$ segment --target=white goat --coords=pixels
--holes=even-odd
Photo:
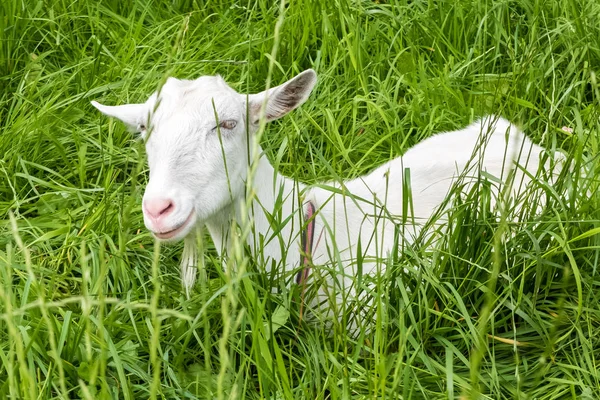
[[[152,132],[146,143],[150,176],[143,200],[144,225],[159,239],[172,241],[186,238],[182,268],[183,285],[188,291],[196,279],[194,226],[201,223],[207,227],[219,253],[226,252],[230,243],[232,222],[241,223],[246,185],[252,184],[255,195],[253,206],[246,211],[254,226],[246,240],[268,272],[273,264],[289,275],[297,273],[308,256],[300,249],[299,240],[306,228],[305,216],[309,206],[315,209],[313,244],[306,249],[312,259],[312,265],[343,265],[344,271],[328,280],[344,287],[336,289],[344,292],[352,287],[359,257],[365,274],[373,273],[393,248],[395,225],[401,221],[404,188],[411,187],[412,207],[405,208],[411,215],[404,215],[404,230],[412,235],[418,234],[423,223],[435,213],[458,178],[468,188],[476,181],[482,171],[505,183],[512,169],[510,188],[517,195],[537,172],[543,150],[505,120],[490,116],[461,130],[439,134],[427,139],[410,149],[402,156],[386,163],[367,175],[344,183],[331,183],[326,187],[308,187],[279,174],[260,150],[258,160],[252,160],[251,142],[262,118],[271,121],[281,117],[302,104],[308,97],[316,82],[316,72],[307,70],[282,85],[257,94],[243,96],[230,88],[220,76],[204,76],[194,80],[169,79],[158,94],[153,94],[145,103],[107,106],[92,102],[102,113],[119,119],[145,137],[150,127]],[[258,162],[253,183],[247,182],[249,163]],[[496,184],[491,188],[496,199],[504,184]]]

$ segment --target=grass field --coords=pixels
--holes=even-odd
[[[389,1],[297,0],[284,4],[262,0],[234,1],[35,1],[3,0],[0,5],[0,374],[0,397],[17,399],[102,398],[396,399],[600,399],[600,202],[596,175],[600,138],[600,2],[596,0],[393,0]],[[320,74],[317,88],[305,106],[267,128],[261,142],[279,171],[308,183],[365,173],[434,133],[463,127],[479,116],[493,112],[519,124],[532,139],[550,149],[564,149],[575,168],[554,186],[545,188],[549,201],[541,215],[528,215],[515,225],[495,218],[468,199],[450,215],[450,230],[434,248],[414,244],[393,260],[378,283],[377,324],[371,335],[349,336],[341,323],[329,334],[301,319],[290,292],[273,293],[259,265],[250,264],[244,274],[224,273],[209,238],[203,241],[205,273],[188,300],[180,286],[179,261],[182,245],[158,246],[142,224],[141,197],[147,177],[143,144],[118,123],[101,116],[88,102],[95,99],[108,104],[144,101],[166,76],[188,78],[219,73],[239,92],[257,92],[286,80],[308,67]]]

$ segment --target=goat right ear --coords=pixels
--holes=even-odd
[[[281,85],[259,93],[248,96],[248,110],[251,123],[257,124],[261,116],[261,110],[266,97],[265,118],[267,122],[277,119],[285,115],[305,102],[315,86],[317,79],[316,71],[308,69]]]
[[[139,132],[145,130],[145,125],[147,124],[148,114],[148,108],[145,103],[137,104],[129,104],[114,106],[109,106],[103,105],[95,101],[91,101],[91,104],[102,113],[108,116],[116,118],[123,122],[131,132]]]

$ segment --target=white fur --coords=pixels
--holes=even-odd
[[[329,278],[341,293],[352,287],[356,272],[357,248],[362,250],[364,274],[375,273],[383,264],[377,260],[388,256],[394,245],[394,228],[402,220],[404,173],[409,168],[413,212],[405,216],[404,239],[411,242],[422,226],[440,207],[454,183],[460,180],[466,191],[484,171],[505,183],[510,170],[515,170],[511,185],[513,194],[518,195],[538,170],[543,149],[534,144],[505,119],[489,116],[461,130],[437,134],[412,147],[402,156],[388,162],[365,176],[342,183],[333,182],[319,186],[309,187],[278,174],[261,150],[253,186],[256,196],[249,215],[255,226],[246,240],[252,251],[262,246],[258,262],[270,271],[273,261],[277,269],[289,277],[298,269],[301,256],[299,243],[305,202],[311,201],[317,208],[316,227],[312,257],[314,265],[332,265],[340,274]],[[197,257],[195,253],[194,224],[206,225],[219,253],[226,253],[230,244],[232,220],[241,223],[251,143],[246,139],[256,132],[262,109],[268,121],[281,117],[304,102],[316,83],[316,74],[310,69],[270,91],[248,96],[238,94],[219,77],[204,76],[192,81],[169,79],[160,92],[151,96],[147,103],[111,107],[92,102],[103,113],[120,119],[133,129],[152,128],[146,143],[150,173],[150,179],[143,200],[167,196],[175,202],[174,212],[157,222],[145,217],[146,227],[156,233],[179,229],[170,240],[187,238],[182,263],[182,283],[188,291],[194,282]],[[279,231],[270,225],[268,214],[281,214],[280,221],[293,216]],[[235,128],[219,130],[215,127],[224,121],[235,121]],[[498,198],[502,184],[494,184],[492,197]],[[277,203],[281,208],[273,211]]]

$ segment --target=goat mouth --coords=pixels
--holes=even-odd
[[[191,223],[195,214],[193,210],[191,211],[189,215],[184,222],[177,227],[171,230],[164,232],[153,232],[154,235],[159,239],[165,240],[170,239],[171,239],[176,236],[180,233],[185,230],[187,226]]]

